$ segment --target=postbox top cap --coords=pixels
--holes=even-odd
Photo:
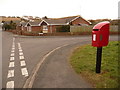
[[[108,24],[110,24],[110,22],[106,21],[102,22],[101,22],[97,24],[92,28],[94,29],[99,29]]]

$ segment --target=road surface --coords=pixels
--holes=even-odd
[[[66,50],[67,53],[72,47],[72,46],[76,46],[88,43],[91,43],[91,36],[52,36],[34,37],[27,37],[15,35],[11,33],[7,32],[2,32],[2,87],[5,88],[21,88],[27,86],[28,82],[27,81],[35,74],[34,72],[38,64],[44,59],[45,63],[43,62],[41,68],[38,68],[38,72],[35,73],[37,74],[41,74],[41,76],[39,77],[36,76],[35,81],[32,82],[31,86],[36,87],[38,87],[37,85],[39,85],[39,87],[39,88],[46,87],[68,87],[70,86],[70,82],[59,83],[61,82],[59,80],[55,80],[56,82],[51,83],[51,86],[45,83],[50,80],[50,77],[48,77],[46,73],[48,69],[50,71],[49,67],[51,67],[51,69],[53,69],[52,65],[53,64],[49,64],[49,61],[52,63],[54,62],[55,63],[52,55],[55,55],[56,61],[57,59],[57,55],[61,53],[61,57],[65,55],[63,53],[62,51]],[[38,83],[37,78],[39,78],[39,79],[43,76],[44,76],[41,82],[41,84],[39,84],[34,85],[34,83]],[[110,40],[117,40],[117,36],[111,36]],[[77,80],[74,82],[79,82],[78,77],[76,76],[78,78],[71,78],[71,80],[67,80],[70,81],[74,79]],[[67,70],[69,71],[70,70],[68,65],[62,65],[66,67],[66,72]],[[78,87],[79,84],[76,85],[72,83],[71,87]],[[58,76],[59,78],[59,73],[57,73],[56,78],[54,78],[52,79],[57,79]],[[61,65],[62,61],[60,63],[56,62],[60,65]],[[64,86],[65,83],[69,83],[68,84]],[[57,85],[54,84],[58,82],[58,85],[56,84]],[[73,71],[70,71],[71,72],[72,72],[76,75]],[[56,53],[60,50],[60,52]],[[63,63],[65,62],[67,61],[63,61]],[[61,73],[61,75],[63,74],[65,73]],[[54,70],[50,70],[53,71],[55,71]],[[70,79],[70,77],[68,77],[69,79]],[[58,60],[60,59],[59,57]],[[67,73],[68,74],[69,72],[67,72]],[[64,76],[63,79],[65,78]],[[46,80],[48,81],[43,81]],[[48,55],[49,57],[47,57]],[[46,78],[47,76],[48,78]],[[50,53],[50,56],[49,55]],[[51,75],[52,77],[52,74]],[[83,81],[84,83],[84,80]]]

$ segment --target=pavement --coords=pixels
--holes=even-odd
[[[92,86],[81,77],[75,73],[75,72],[72,68],[69,62],[69,58],[71,53],[74,48],[78,46],[83,45],[82,43],[86,44],[88,44],[88,42],[81,42],[81,43],[71,44],[73,45],[68,45],[57,50],[48,56],[45,61],[42,65],[40,69],[39,69],[37,74],[32,88],[92,88]]]
[[[74,72],[74,70],[72,69],[67,57],[70,55],[71,50],[76,47],[84,44],[91,43],[91,36],[51,36],[37,37],[23,36],[15,35],[11,33],[7,32],[2,32],[2,88],[30,88],[28,87],[35,88],[43,88],[41,87],[48,88],[46,87],[53,88],[78,88],[76,87],[80,88],[82,87],[87,88],[92,86]],[[111,35],[110,40],[118,40],[118,37],[116,36],[112,36]],[[1,68],[1,64],[0,66]]]

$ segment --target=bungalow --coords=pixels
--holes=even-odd
[[[25,26],[27,22],[22,21],[17,25],[16,29],[19,30],[21,30],[24,31],[22,30],[26,31],[26,27]]]
[[[40,20],[34,20],[36,21],[27,22],[25,26],[27,31],[29,32],[34,31],[39,32],[37,31],[42,32],[41,26],[38,24],[42,21]]]
[[[20,22],[18,26],[17,25],[17,30],[26,31],[30,32],[33,31],[41,31],[41,29],[39,25],[39,22],[40,24],[41,20],[34,20],[36,21],[32,21],[26,22],[24,21]]]
[[[80,26],[85,25],[90,25],[91,23],[80,16],[79,15],[77,16],[73,16],[61,18],[53,18],[55,19],[51,18],[44,18],[44,19],[31,22],[21,22],[19,26],[18,25],[19,29],[20,30],[24,30],[29,32],[34,31],[38,31],[44,33],[52,33],[56,32],[57,27],[64,25],[82,25]]]

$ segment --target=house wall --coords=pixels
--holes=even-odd
[[[90,25],[87,21],[80,17],[81,18],[75,19],[77,20],[72,21],[72,25],[77,25],[81,23],[84,24]]]
[[[27,31],[27,27],[23,27],[23,31]]]
[[[48,29],[47,33],[52,33],[56,32],[56,27],[58,26],[54,25],[48,25],[48,27],[47,25]],[[43,31],[43,26],[40,26],[40,30]]]
[[[48,33],[52,33],[56,32],[56,27],[57,29],[58,25],[49,25],[45,22],[42,22],[40,27],[42,28],[40,28],[41,30],[42,31],[43,31],[43,26],[47,26],[48,30],[49,31],[44,30],[44,31]]]
[[[17,30],[21,30],[21,26],[17,26],[16,28]]]
[[[48,33],[52,33],[56,32],[56,27],[58,26],[54,25],[49,25],[48,28]]]
[[[41,26],[32,26],[31,29],[32,27],[32,31],[36,31],[37,32],[42,31]]]
[[[22,30],[22,26],[17,26],[16,29],[18,30]],[[27,27],[23,27],[23,31],[27,31]]]

